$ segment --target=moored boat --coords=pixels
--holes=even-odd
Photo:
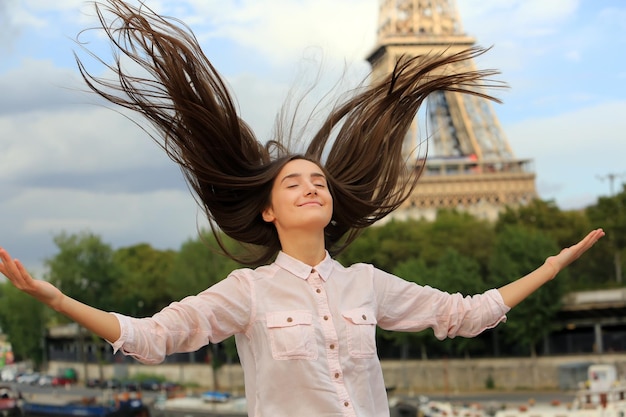
[[[16,417],[21,415],[21,410],[19,407],[19,401],[20,397],[18,393],[9,386],[0,386],[0,416],[5,417]]]
[[[37,394],[22,398],[20,408],[24,417],[55,417],[60,416],[67,417],[71,416],[92,417],[150,417],[149,408],[143,403],[140,393],[134,392],[123,392],[112,394],[106,394],[101,397],[80,397],[65,395],[62,396]]]
[[[153,417],[243,417],[247,416],[247,403],[245,397],[234,397],[230,395],[218,395],[213,392],[210,395],[206,393],[196,396],[177,397],[158,400],[154,405]]]
[[[617,368],[609,364],[595,364],[588,367],[587,374],[587,380],[578,391],[571,403],[532,404],[524,405],[514,408],[499,410],[494,417],[626,417],[626,381],[618,377]]]

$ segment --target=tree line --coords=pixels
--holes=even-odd
[[[407,280],[449,291],[470,295],[501,286],[541,265],[547,256],[575,243],[592,228],[603,227],[608,235],[590,252],[510,312],[507,324],[498,328],[498,338],[522,346],[527,354],[534,355],[536,346],[553,329],[553,319],[561,307],[561,300],[566,292],[621,287],[621,270],[626,253],[626,186],[622,192],[610,197],[602,197],[593,205],[583,210],[563,211],[552,201],[535,200],[523,207],[505,209],[494,224],[462,212],[441,210],[434,221],[419,220],[389,221],[366,230],[337,260],[345,265],[360,262],[370,263]],[[183,243],[178,250],[159,250],[146,243],[115,249],[89,230],[78,233],[61,233],[53,237],[58,253],[45,261],[45,279],[57,286],[68,295],[98,308],[139,317],[152,315],[173,301],[198,293],[227,276],[229,272],[242,266],[219,254],[214,237],[206,231]],[[49,326],[65,323],[66,319],[4,282],[0,284],[0,326],[12,345],[16,359],[29,359],[39,362],[43,359],[42,336]],[[452,356],[465,356],[486,349],[484,338],[436,341],[431,331],[410,334],[379,331],[380,340],[406,356],[417,348],[421,357],[428,357],[429,351],[443,352]],[[232,352],[232,339],[224,345]]]

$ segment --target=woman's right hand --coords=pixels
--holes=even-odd
[[[37,280],[32,277],[20,261],[12,258],[5,249],[0,248],[0,273],[7,277],[10,282],[18,289],[26,293],[54,309],[58,311],[61,303],[65,296],[60,290],[48,282],[41,280]]]

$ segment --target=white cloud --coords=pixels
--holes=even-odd
[[[51,237],[61,232],[70,233],[78,233],[88,230],[100,236],[105,243],[110,243],[117,247],[145,242],[162,249],[177,249],[186,239],[193,238],[197,227],[205,227],[206,223],[201,216],[193,199],[186,190],[174,191],[159,191],[139,194],[103,193],[98,190],[87,191],[47,188],[43,189],[27,188],[13,194],[11,198],[0,203],[0,211],[3,216],[0,226],[4,239],[11,238],[1,244],[28,265],[37,268],[43,258],[42,249],[48,254],[52,253]]]
[[[137,127],[120,115],[108,109],[86,106],[82,108],[67,109],[57,112],[48,110],[23,113],[0,118],[0,129],[3,133],[3,151],[0,155],[0,173],[6,177],[70,172],[77,175],[119,169],[150,167],[164,163],[165,157],[145,136]]]
[[[556,199],[562,208],[579,208],[594,203],[598,195],[607,195],[608,185],[600,183],[599,178],[610,173],[626,172],[624,157],[626,153],[626,141],[622,138],[626,130],[626,101],[614,101],[576,110],[548,118],[529,119],[505,127],[510,140],[519,157],[531,158],[535,160],[538,188],[543,199]]]
[[[281,0],[249,0],[238,3],[221,2],[218,8],[213,2],[195,1],[189,2],[194,15],[182,19],[201,28],[200,23],[208,19],[212,25],[209,34],[200,29],[197,34],[201,40],[207,37],[220,37],[227,38],[266,57],[277,65],[292,60],[300,55],[306,46],[321,47],[331,55],[341,59],[362,60],[374,44],[377,10],[376,1],[350,0],[309,0],[303,1]]]

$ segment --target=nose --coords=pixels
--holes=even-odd
[[[317,195],[317,189],[314,184],[310,183],[309,183],[307,188],[306,195]]]

